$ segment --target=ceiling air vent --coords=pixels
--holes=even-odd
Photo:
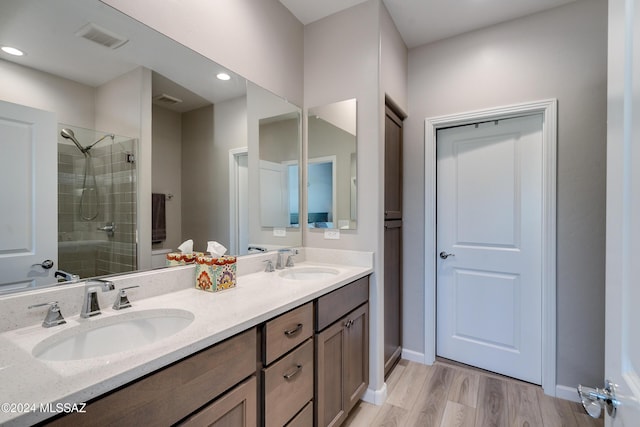
[[[75,33],[76,36],[84,38],[93,42],[112,49],[116,49],[128,42],[128,39],[115,33],[105,29],[93,23],[89,23]]]
[[[160,104],[168,105],[172,105],[177,104],[183,102],[181,99],[165,94],[159,94],[161,95],[154,96],[153,99],[154,102]]]

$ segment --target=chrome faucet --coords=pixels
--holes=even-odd
[[[83,302],[83,306],[80,315],[83,318],[87,318],[101,314],[101,313],[97,296],[97,291],[102,289],[102,292],[110,291],[115,289],[113,282],[100,279],[91,279],[86,282],[85,289],[85,294]]]
[[[280,270],[285,268],[285,264],[283,260],[283,258],[284,254],[289,253],[289,249],[279,249],[277,253],[276,269]]]

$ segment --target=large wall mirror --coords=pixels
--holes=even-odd
[[[0,294],[55,284],[59,280],[109,275],[153,266],[152,256],[164,264],[164,252],[175,250],[183,240],[194,239],[194,250],[204,251],[208,240],[215,240],[226,246],[231,254],[242,255],[267,249],[301,245],[301,234],[291,222],[262,224],[260,198],[260,148],[276,153],[297,153],[297,157],[280,158],[280,164],[297,164],[301,154],[300,109],[295,106],[97,0],[5,0],[0,3],[0,43],[23,50],[23,57],[0,52],[0,178],[6,183],[0,191],[4,206],[0,210]],[[286,181],[287,200],[299,200],[298,187],[287,184],[300,178]]]
[[[308,159],[307,168],[308,228],[326,228],[355,229],[357,224],[357,120],[357,108],[356,99],[350,99],[308,109]]]

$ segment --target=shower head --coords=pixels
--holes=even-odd
[[[63,128],[60,133],[63,138],[68,139],[69,139],[74,142],[74,143],[81,152],[86,155],[88,149],[84,148],[78,141],[75,137],[75,136],[74,132],[70,129],[66,128]]]
[[[113,142],[114,141],[115,135],[113,134],[107,134],[105,135],[96,141],[85,148],[85,151],[88,151],[94,146],[106,138],[111,138]]]

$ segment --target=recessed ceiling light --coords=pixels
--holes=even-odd
[[[226,81],[231,79],[229,78],[231,78],[229,74],[221,72],[222,73],[218,73],[216,77],[221,80]]]
[[[24,54],[24,52],[16,48],[15,48],[8,46],[2,46],[1,49],[3,51],[6,53],[16,56],[23,56]]]

